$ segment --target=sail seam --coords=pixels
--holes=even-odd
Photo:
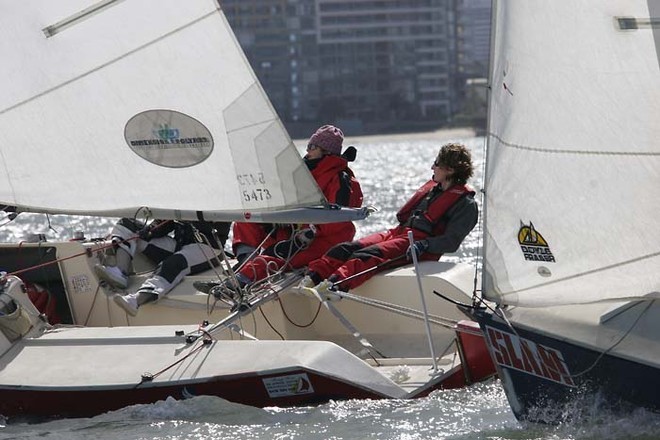
[[[500,293],[500,296],[523,292],[538,288],[544,287],[566,281],[590,275],[604,271],[635,263],[641,261],[660,256],[660,252],[656,252],[654,253],[645,255],[625,261],[620,262],[599,268],[576,274],[566,277],[531,286],[521,289]]]
[[[580,150],[558,149],[551,149],[517,144],[505,141],[494,133],[490,132],[488,136],[495,138],[502,144],[507,147],[520,150],[530,151],[543,153],[558,154],[589,155],[601,155],[624,156],[660,156],[660,152],[649,152],[639,151],[635,152],[617,151],[602,151]]]
[[[137,53],[150,46],[171,36],[216,14],[218,11],[214,10],[188,23],[160,36],[159,37],[133,49],[92,69],[64,82],[4,109],[0,110],[0,115],[4,114],[58,90],[109,66],[134,54]]]

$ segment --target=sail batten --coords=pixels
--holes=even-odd
[[[484,295],[501,304],[528,306],[585,303],[640,297],[660,290],[660,230],[657,226],[660,207],[660,99],[659,33],[652,25],[630,31],[619,26],[621,17],[633,17],[641,23],[656,18],[660,2],[640,0],[585,0],[549,2],[541,0],[496,2],[493,40],[485,205],[485,248]]]
[[[107,8],[125,0],[104,0],[87,8],[43,29],[44,34],[48,37],[51,37],[67,28],[87,19],[93,15],[101,12]]]

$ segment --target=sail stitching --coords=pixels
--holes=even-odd
[[[4,109],[0,110],[0,116],[6,113],[58,90],[109,66],[134,54],[139,52],[148,47],[173,35],[200,22],[217,13],[217,9],[211,12],[202,16],[159,37],[140,46],[120,56],[110,60],[92,69],[53,87],[24,100]]]
[[[635,152],[615,151],[600,151],[580,150],[558,149],[552,149],[528,146],[513,143],[505,141],[494,133],[490,132],[488,135],[496,139],[502,144],[507,147],[521,150],[545,153],[560,154],[589,155],[601,155],[624,156],[660,156],[660,152],[649,152],[639,151]]]
[[[525,288],[507,292],[502,292],[500,295],[504,296],[510,294],[523,292],[541,287],[545,287],[554,284],[590,275],[611,269],[623,266],[660,256],[660,251],[645,255],[625,261],[620,262],[599,268],[576,274],[566,277],[531,286]],[[608,298],[607,301],[610,301],[617,298]],[[600,300],[592,302],[601,302]],[[628,299],[628,296],[624,297]]]

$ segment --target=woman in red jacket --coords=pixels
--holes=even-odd
[[[443,253],[456,251],[463,240],[476,224],[478,217],[478,209],[474,197],[475,192],[466,183],[473,173],[473,164],[469,150],[462,144],[447,144],[442,147],[432,166],[433,178],[422,185],[397,214],[398,225],[386,231],[373,234],[356,241],[341,243],[333,247],[322,257],[309,263],[309,271],[299,286],[305,288],[315,286],[319,293],[328,294],[328,290],[347,290],[362,284],[377,272],[371,269],[378,267],[382,270],[407,264],[413,251],[422,260],[438,260]],[[413,233],[414,244],[409,246],[408,231]]]
[[[321,257],[331,247],[341,242],[353,240],[356,228],[351,221],[316,225],[277,225],[249,223],[235,223],[233,227],[233,236],[232,247],[240,265],[236,277],[241,288],[265,278],[276,270],[301,268],[305,266],[311,261]],[[348,160],[341,156],[344,135],[340,129],[331,125],[323,125],[310,138],[304,160],[310,171],[329,203],[356,208],[362,205],[363,195],[359,184],[348,164]],[[194,287],[203,292],[221,295],[223,289],[236,290],[229,278],[225,283],[211,282],[195,282]]]

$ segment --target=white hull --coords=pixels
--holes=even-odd
[[[113,302],[112,297],[118,291],[99,281],[93,269],[105,252],[93,252],[90,258],[85,251],[103,248],[106,243],[59,242],[51,243],[13,245],[1,244],[0,251],[5,269],[12,263],[22,262],[24,266],[34,265],[44,258],[35,258],[29,263],[27,257],[30,251],[45,253],[62,261],[19,275],[26,282],[37,282],[54,296],[60,310],[67,306],[72,319],[63,323],[96,327],[134,326],[172,324],[200,324],[204,321],[216,322],[228,316],[230,306],[221,302],[214,304],[213,297],[196,291],[192,286],[194,280],[218,278],[212,271],[199,275],[189,276],[162,300],[142,306],[136,318],[129,316]],[[349,348],[360,349],[359,343],[330,311],[323,307],[315,318],[320,303],[316,298],[287,291],[279,294],[279,300],[265,303],[262,307],[263,313],[255,313],[241,320],[240,325],[247,332],[260,339],[280,339],[279,333],[286,339],[328,340]],[[425,357],[430,354],[424,323],[420,320],[352,301],[342,300],[332,303],[346,318],[384,354],[395,357]],[[465,265],[442,262],[425,262],[421,264],[425,297],[429,314],[457,321],[464,318],[455,306],[433,294],[433,289],[463,303],[468,303],[474,277],[473,268]],[[404,267],[377,275],[362,286],[350,292],[368,300],[373,299],[399,306],[421,311],[421,301],[413,267]],[[455,336],[452,330],[442,326],[432,326],[436,352],[443,352]],[[135,291],[153,268],[143,261],[136,263],[136,271],[145,273],[132,276],[127,291]],[[45,274],[50,274],[49,279],[44,279]],[[58,285],[64,286],[58,293]]]
[[[457,321],[463,317],[454,305],[433,295],[433,289],[464,303],[473,278],[470,267],[446,263],[425,263],[421,267],[436,359],[434,366],[420,306],[421,301],[413,268],[402,268],[378,275],[352,293],[367,303],[345,298],[325,306],[315,298],[288,290],[269,296],[251,310],[233,313],[227,304],[209,313],[210,297],[191,288],[195,279],[210,279],[210,274],[187,277],[166,299],[141,307],[136,317],[129,317],[110,298],[116,292],[97,280],[92,267],[98,262],[95,252],[85,253],[85,248],[96,249],[103,245],[70,242],[35,245],[29,244],[20,251],[52,249],[59,259],[81,253],[85,255],[58,262],[60,280],[67,299],[76,328],[61,325],[49,330],[39,330],[39,323],[28,336],[4,345],[5,355],[0,358],[0,387],[7,403],[0,405],[0,413],[9,416],[19,414],[83,416],[118,408],[129,404],[150,402],[170,396],[177,398],[200,394],[216,395],[236,402],[260,406],[305,404],[345,398],[404,398],[424,396],[435,389],[462,386],[491,376],[494,372],[481,337],[470,324],[460,324],[461,350],[457,348]],[[32,307],[17,278],[11,278],[5,290]],[[204,320],[214,323],[224,320],[226,324],[212,331],[213,323],[202,332],[197,331]],[[142,381],[142,374],[163,370],[162,374],[149,381]],[[4,258],[18,248],[3,244],[0,250]],[[133,276],[129,290],[137,287],[146,274]],[[39,284],[54,287],[58,281],[54,278]],[[22,274],[27,280],[39,270]],[[464,360],[471,362],[469,368],[463,369]]]

